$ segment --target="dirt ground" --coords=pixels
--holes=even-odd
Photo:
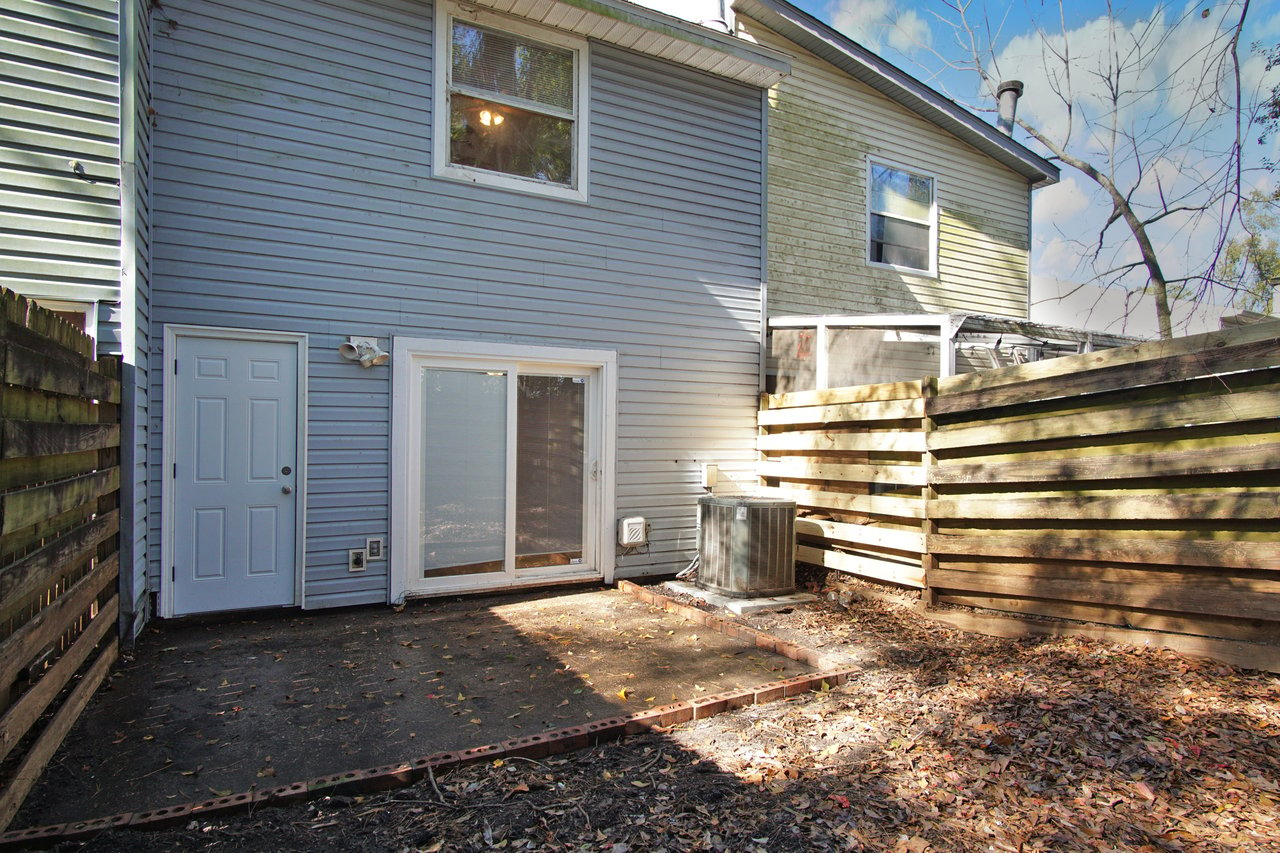
[[[867,662],[863,675],[834,690],[726,714],[583,752],[539,761],[516,759],[463,768],[405,789],[369,797],[335,798],[147,833],[113,832],[62,849],[100,851],[225,850],[607,851],[756,851],[853,850],[935,853],[999,851],[1280,851],[1280,678],[1156,651],[1071,639],[1000,640],[959,632],[924,620],[906,607],[843,583],[847,608],[837,600],[747,621],[823,648],[857,650]]]

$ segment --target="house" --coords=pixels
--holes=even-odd
[[[110,0],[82,5],[26,0],[9,18],[13,50],[6,96],[20,106],[0,143],[3,167],[14,179],[5,224],[5,286],[75,308],[126,364],[122,597],[134,632],[148,616],[283,606],[319,607],[403,601],[404,597],[670,573],[695,550],[694,510],[704,465],[718,465],[724,490],[753,485],[766,280],[773,274],[798,294],[800,262],[765,234],[786,164],[790,89],[776,87],[797,64],[821,64],[762,3],[740,1],[737,25],[699,25],[620,0],[473,0],[462,5],[445,0]],[[1018,175],[997,138],[985,152],[944,124],[943,143]],[[1005,221],[1025,202],[1029,181],[1009,178],[988,196]],[[936,164],[937,231],[952,232],[950,173]],[[901,99],[910,103],[909,77],[877,65],[867,72]],[[841,288],[914,287],[917,276],[894,270]],[[941,240],[933,286],[951,288],[949,250]],[[818,168],[865,169],[867,151],[850,163]],[[835,269],[824,248],[798,245]]]
[[[736,0],[734,26],[740,38],[786,54],[792,70],[769,94],[768,263],[769,315],[977,313],[1026,319],[1029,312],[1031,192],[1058,181],[1058,168],[997,129],[825,24],[781,0]]]

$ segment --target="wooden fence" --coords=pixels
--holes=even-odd
[[[117,657],[120,397],[119,359],[93,360],[93,340],[53,314],[8,291],[0,291],[0,522],[0,831],[9,824],[28,792]]]
[[[759,448],[763,456],[758,471],[765,484],[764,493],[795,500],[800,511],[797,521],[797,557],[800,561],[911,587],[926,586],[922,559],[925,550],[926,482],[925,392],[930,386],[919,381],[771,395],[759,415]]]
[[[770,396],[760,416],[761,475],[774,492],[798,501],[801,561],[927,590],[927,601],[1232,641],[1273,641],[1280,639],[1280,323],[1266,323],[1213,334],[1086,354],[946,379]]]

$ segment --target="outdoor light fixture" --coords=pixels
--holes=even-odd
[[[341,344],[338,349],[339,354],[344,358],[351,361],[358,361],[362,367],[367,368],[374,366],[387,364],[390,359],[390,354],[381,349],[376,338],[348,337],[347,341]]]
[[[479,114],[480,122],[486,126],[498,126],[502,124],[504,120],[504,116],[500,113],[492,112],[489,110],[482,110]]]

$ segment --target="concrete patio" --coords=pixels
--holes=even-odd
[[[412,602],[402,609],[371,607],[312,613],[281,611],[225,620],[155,621],[85,712],[31,794],[12,828],[42,825],[162,807],[485,744],[794,676],[812,668],[692,623],[615,590],[580,590]]]

